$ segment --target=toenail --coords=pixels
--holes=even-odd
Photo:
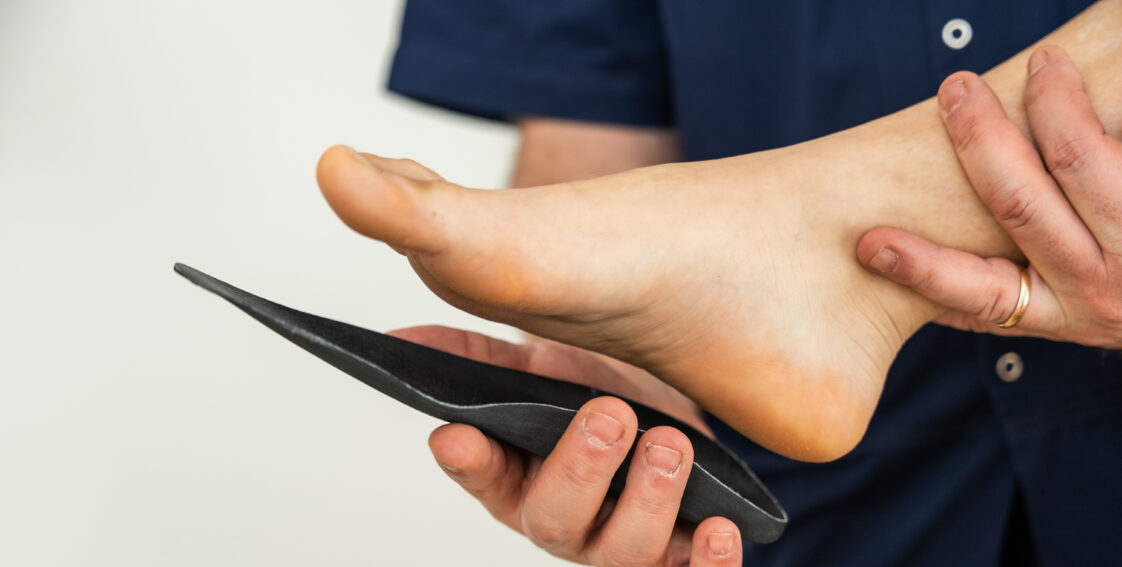
[[[886,247],[881,247],[875,255],[869,260],[868,265],[879,272],[884,273],[893,273],[898,266],[899,256],[893,251]]]
[[[944,113],[948,115],[954,111],[965,97],[967,93],[964,81],[960,80],[956,80],[942,88],[938,95],[938,99],[940,106]]]
[[[373,164],[364,156],[359,152],[349,146],[344,146],[353,158],[365,165],[372,168],[376,169]]]
[[[582,425],[585,433],[591,443],[600,448],[606,448],[611,446],[622,438],[624,431],[624,427],[622,423],[611,417],[601,413],[593,411],[589,411],[585,417]]]
[[[730,532],[715,532],[708,535],[707,540],[707,545],[711,556],[718,557],[724,557],[731,553],[734,540],[734,534]]]
[[[672,448],[651,443],[647,443],[645,450],[645,459],[648,464],[662,475],[666,477],[671,477],[675,476],[680,468],[682,457],[682,453]]]

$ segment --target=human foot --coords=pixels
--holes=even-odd
[[[339,146],[325,153],[319,168],[319,181],[329,202],[348,226],[403,250],[425,283],[442,298],[460,308],[544,336],[607,354],[650,370],[741,431],[777,452],[808,460],[827,460],[843,454],[859,439],[874,408],[889,364],[907,336],[935,314],[932,308],[908,293],[872,277],[850,260],[848,239],[839,238],[849,221],[822,197],[769,181],[796,157],[788,150],[712,162],[651,167],[584,182],[510,191],[475,191],[447,183],[413,163],[360,155]],[[827,187],[824,178],[809,186]]]
[[[888,366],[905,339],[940,310],[920,298],[864,272],[850,256],[863,230],[885,224],[904,227],[946,245],[990,256],[1019,254],[968,186],[930,101],[887,118],[832,136],[785,149],[710,162],[659,166],[581,182],[512,191],[477,191],[449,184],[415,163],[359,155],[339,147],[326,152],[317,171],[325,196],[342,219],[354,229],[403,251],[425,283],[446,301],[468,311],[574,345],[605,353],[648,369],[751,438],[776,452],[806,460],[828,460],[844,454],[860,439],[875,406]],[[1085,71],[1093,101],[1107,103],[1105,123],[1118,127],[1117,90],[1102,90],[1119,72],[1119,42],[1093,45],[1095,34],[1117,35],[1122,16],[1119,1],[1099,4],[1093,21],[1099,27],[1081,35],[1069,25],[1049,38],[1066,46]],[[986,75],[1008,109],[1018,109],[1026,54]]]

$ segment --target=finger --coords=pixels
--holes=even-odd
[[[983,259],[972,254],[940,246],[901,229],[882,227],[866,233],[858,243],[858,259],[873,272],[911,288],[930,300],[953,311],[963,312],[979,320],[995,325],[1007,321],[1015,309],[1021,290],[1020,269],[1005,258]],[[1021,332],[1031,330],[1054,330],[1062,324],[1062,309],[1048,286],[1033,269],[1028,268],[1032,282],[1029,304],[1016,328]]]
[[[1021,131],[1007,118],[999,100],[981,78],[971,73],[962,72],[950,76],[940,88],[939,101],[948,132],[954,143],[959,160],[976,192],[1002,226],[1030,260],[1046,277],[1090,269],[1090,258],[1098,255],[1099,246],[1046,170],[1033,147]]]
[[[622,376],[625,372],[648,374],[638,369],[627,366],[623,363],[576,347],[542,339],[529,344],[512,343],[478,333],[434,325],[391,330],[389,335],[474,360],[571,382],[601,386],[594,378]],[[666,412],[683,413],[680,408],[672,406],[663,401],[672,394],[663,394],[662,398],[652,396],[642,399],[649,389],[667,389],[673,394],[681,395],[651,375],[649,384],[643,384],[643,391],[633,393],[636,400],[653,406]],[[675,416],[689,423],[691,415],[685,414]],[[694,426],[704,430],[703,422]],[[616,385],[613,389],[618,390],[623,389]]]
[[[1006,336],[1024,335],[1024,329],[1019,326],[1011,329],[1003,329],[992,324],[978,319],[968,313],[960,311],[948,311],[932,320],[933,323],[965,331],[977,333],[985,333]]]
[[[1107,134],[1086,93],[1080,73],[1068,55],[1060,47],[1046,46],[1036,51],[1029,60],[1029,76],[1025,90],[1025,104],[1030,127],[1047,167],[1085,223],[1101,243],[1117,251],[1122,242],[1122,143]]]
[[[389,335],[480,362],[526,371],[530,367],[532,347],[509,342],[478,333],[436,325],[427,325],[400,329],[388,332]]]
[[[640,438],[627,475],[625,487],[619,498],[614,511],[597,535],[593,547],[594,563],[612,565],[652,565],[665,554],[677,520],[678,511],[693,460],[692,446],[684,434],[670,427],[655,427]]]
[[[741,565],[743,555],[742,542],[739,531],[733,522],[724,518],[714,517],[706,520],[699,524],[694,533],[689,565],[693,567],[729,567]]]
[[[637,421],[634,413],[628,405],[617,398],[601,397],[585,403],[551,453],[545,460],[526,493],[521,514],[521,529],[526,536],[538,546],[556,555],[573,559],[583,554],[598,512],[605,499],[612,478],[629,451],[637,431]]]
[[[523,479],[527,471],[521,454],[507,448],[496,441],[487,437],[474,427],[462,424],[449,424],[436,429],[429,437],[430,449],[441,468],[456,482],[481,503],[495,518],[516,530],[520,529],[520,512]]]

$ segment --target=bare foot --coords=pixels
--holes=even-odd
[[[405,253],[425,284],[446,301],[462,309],[560,341],[600,352],[649,370],[752,439],[777,452],[801,460],[826,461],[847,453],[861,438],[877,402],[889,366],[904,340],[941,311],[919,296],[869,274],[854,261],[851,253],[862,232],[877,225],[900,226],[946,245],[990,256],[1019,254],[966,183],[942,127],[934,101],[928,101],[894,115],[829,137],[782,149],[715,161],[657,166],[574,183],[506,191],[473,190],[454,185],[412,161],[381,158],[337,146],[323,154],[316,174],[327,200],[346,225]],[[1109,106],[1103,120],[1117,129],[1119,92],[1094,90],[1122,72],[1122,47],[1088,44],[1088,33],[1117,34],[1122,27],[1122,2],[1102,3],[1048,38],[1064,44],[1084,69],[1093,101]],[[1008,108],[1019,109],[1027,52],[985,76]],[[1091,16],[1099,30],[1076,34]]]
[[[360,155],[338,146],[325,153],[319,167],[319,182],[334,210],[353,229],[403,250],[425,283],[443,299],[464,310],[570,344],[601,352],[644,368],[677,387],[740,430],[779,452],[811,460],[834,458],[857,441],[875,405],[889,363],[908,335],[935,313],[922,311],[902,322],[893,321],[903,304],[885,305],[886,296],[924,304],[861,271],[842,242],[821,242],[819,234],[837,234],[838,217],[829,206],[806,210],[805,193],[778,186],[745,188],[740,180],[759,180],[775,166],[768,154],[715,162],[658,166],[578,183],[508,191],[470,190],[444,182],[413,163]]]

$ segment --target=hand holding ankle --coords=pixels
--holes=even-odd
[[[1106,133],[1083,88],[1081,77],[1072,60],[1059,47],[1044,47],[1030,57],[1025,96],[1028,123],[1037,147],[1009,120],[993,92],[979,77],[966,73],[950,76],[939,91],[942,114],[962,165],[979,196],[1028,258],[1031,282],[1022,318],[1011,329],[998,326],[1009,321],[1022,294],[1020,270],[1007,258],[984,258],[951,248],[941,247],[906,231],[879,228],[867,234],[859,244],[858,256],[871,271],[907,286],[950,310],[936,320],[956,328],[1006,335],[1022,335],[1117,349],[1122,347],[1122,229],[1122,197],[1117,189],[1122,181],[1122,142]]]

